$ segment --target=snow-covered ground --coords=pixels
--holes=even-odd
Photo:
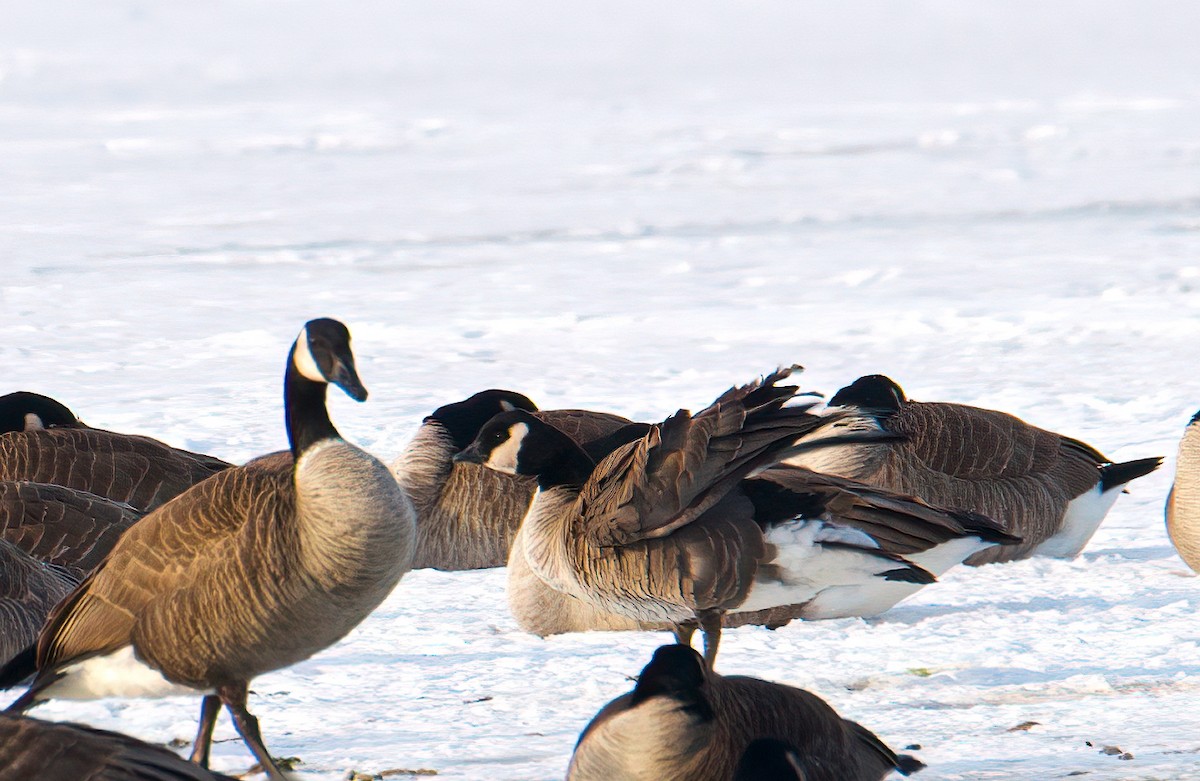
[[[1136,483],[1076,562],[1041,560],[955,571],[881,618],[733,630],[722,645],[720,668],[807,687],[899,748],[920,743],[925,779],[1200,779],[1200,586],[1170,549],[1161,519],[1179,435],[1200,398],[1200,6],[1183,2],[803,2],[772,0],[569,3],[472,0],[320,3],[315,0],[4,2],[0,3],[0,358],[5,385],[57,395],[95,426],[141,432],[238,461],[284,446],[280,384],[286,346],[307,317],[332,314],[351,324],[369,402],[332,401],[341,432],[390,460],[431,408],[492,385],[523,390],[546,407],[583,406],[654,420],[785,362],[806,364],[805,385],[829,392],[863,373],[888,372],[915,398],[994,406],[1095,444],[1116,460],[1168,454],[1166,468]],[[576,734],[606,700],[623,691],[665,635],[597,634],[541,640],[519,632],[505,610],[503,570],[468,573],[411,572],[377,613],[344,642],[304,664],[256,680],[252,702],[274,753],[302,758],[301,780],[425,767],[448,779],[561,779]],[[198,701],[50,703],[38,715],[110,726],[159,742],[192,738]],[[238,740],[218,745],[215,766],[241,772],[252,760]]]

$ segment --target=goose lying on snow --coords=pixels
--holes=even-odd
[[[879,781],[894,771],[907,775],[924,767],[916,758],[897,755],[864,726],[842,718],[820,698],[803,690],[750,677],[723,677],[711,671],[691,648],[679,644],[660,647],[642,672],[633,691],[611,701],[587,725],[576,744],[566,781],[725,781],[732,779],[742,756],[754,740],[768,738],[786,742],[795,753],[803,781]]]
[[[61,569],[37,560],[7,541],[0,539],[0,666],[6,663],[36,640],[39,631],[51,610],[58,602],[71,592],[78,582]]]
[[[0,537],[15,545],[36,559],[62,567],[78,582],[87,576],[103,559],[125,530],[142,517],[143,513],[126,504],[108,500],[90,493],[61,486],[21,481],[0,481]]]
[[[743,485],[744,479],[792,451],[796,439],[827,421],[785,404],[799,389],[775,385],[791,373],[782,369],[761,381],[728,391],[695,417],[683,410],[596,463],[571,438],[522,409],[503,413],[488,421],[470,447],[455,457],[508,473],[537,476],[539,488],[522,524],[522,545],[532,571],[552,588],[600,608],[638,621],[668,623],[685,643],[698,625],[704,630],[706,657],[711,665],[717,653],[722,615],[792,605],[809,605],[821,617],[837,614],[847,603],[882,611],[911,591],[876,587],[891,581],[913,586],[934,581],[932,572],[888,550],[868,533],[827,521],[856,515],[860,497],[834,490],[837,501],[820,502],[794,483]],[[985,519],[969,519],[994,540],[1010,540]],[[961,524],[952,537],[968,534]]]
[[[68,409],[51,398],[19,391],[0,398],[0,480],[19,480],[62,485],[89,492],[119,502],[126,502],[143,511],[151,510],[195,484],[231,465],[217,458],[174,448],[148,437],[118,433],[87,427]]]
[[[56,723],[0,713],[0,781],[180,781],[233,781],[231,777],[209,771],[183,760],[165,748],[149,744],[123,734],[95,729],[78,724]]]
[[[1166,503],[1166,523],[1169,536],[1180,556],[1191,569],[1200,573],[1200,412],[1196,412],[1186,429],[1179,448],[1174,482]]]
[[[973,565],[1026,558],[1035,555],[1073,558],[1082,550],[1127,483],[1156,469],[1163,459],[1148,458],[1115,464],[1087,444],[1031,425],[1006,413],[957,404],[908,401],[899,385],[882,375],[869,375],[840,390],[829,402],[830,414],[836,414],[828,429],[820,429],[811,436],[826,437],[833,430],[884,431],[901,435],[897,439],[810,450],[790,459],[792,463],[918,496],[931,504],[973,510],[1001,521],[1006,531],[1021,538],[1018,544],[999,546],[972,556],[966,563]]]
[[[274,780],[284,778],[267,753],[254,717],[245,709],[249,682],[257,675],[297,663],[339,640],[381,603],[410,565],[415,525],[411,504],[383,463],[341,438],[325,410],[327,383],[334,383],[359,402],[367,395],[357,376],[347,328],[336,320],[320,319],[307,323],[289,352],[284,387],[287,430],[292,452],[264,457],[217,474],[175,498],[130,528],[95,572],[55,610],[41,634],[35,654],[31,648],[0,671],[0,686],[12,686],[37,669],[33,684],[8,710],[19,712],[44,699],[204,693],[199,730],[191,758],[206,766],[213,727],[221,702],[227,706],[243,739]]]

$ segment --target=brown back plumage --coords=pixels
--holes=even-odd
[[[142,517],[143,513],[126,504],[112,501],[88,492],[55,485],[22,481],[0,481],[0,537],[17,546],[35,558],[64,568],[77,580],[81,580],[100,563],[124,531]]]
[[[0,538],[0,667],[34,642],[51,609],[75,587],[76,581],[60,568],[38,561],[11,544]]]
[[[0,480],[21,480],[62,485],[96,494],[118,502],[125,502],[143,511],[151,510],[195,484],[230,465],[216,458],[173,448],[150,438],[87,428],[52,428],[0,434]]]
[[[189,781],[234,781],[230,777],[210,771],[186,761],[164,748],[148,744],[126,735],[68,723],[53,723],[0,712],[0,781]]]

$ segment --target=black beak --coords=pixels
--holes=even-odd
[[[329,381],[339,387],[349,396],[356,401],[361,402],[367,399],[368,393],[358,377],[352,357],[348,356],[337,361]]]
[[[452,457],[452,462],[464,463],[483,464],[486,459],[476,443],[473,443]]]

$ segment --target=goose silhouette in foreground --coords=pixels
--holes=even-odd
[[[1166,503],[1166,523],[1169,536],[1179,555],[1192,570],[1200,573],[1200,411],[1191,418],[1179,446],[1174,482]]]
[[[0,397],[0,480],[57,484],[85,491],[147,511],[153,509],[209,476],[231,465],[211,456],[174,448],[150,437],[112,432],[86,426],[64,405],[49,397],[27,392],[17,392]]]
[[[146,743],[124,734],[96,729],[77,724],[49,722],[31,718],[0,713],[0,781],[234,781],[231,777],[209,771],[184,760],[164,748]]]
[[[347,328],[334,319],[308,321],[288,354],[284,394],[290,452],[268,455],[212,476],[142,519],[124,534],[99,568],[56,608],[41,633],[36,650],[28,649],[0,671],[0,686],[11,686],[36,673],[31,686],[8,709],[19,713],[42,699],[204,693],[193,760],[206,767],[215,719],[223,702],[248,747],[274,780],[285,778],[266,752],[256,720],[246,709],[249,681],[260,674],[292,665],[337,642],[381,603],[409,567],[415,531],[413,507],[383,463],[341,438],[328,417],[325,394],[331,382],[359,402],[368,394],[358,378]]]
[[[641,673],[633,690],[606,704],[581,733],[570,762],[566,781],[731,781],[744,755],[756,739],[771,739],[785,743],[794,754],[803,781],[879,781],[895,770],[906,776],[925,766],[910,755],[897,755],[873,733],[856,723],[842,718],[825,702],[807,691],[751,677],[722,676],[712,671],[694,650],[681,644],[660,647]],[[751,779],[773,779],[777,777],[750,775]]]
[[[52,608],[72,591],[78,582],[62,569],[37,560],[7,541],[0,539],[0,665],[4,664],[33,643]]]
[[[680,642],[688,642],[697,626],[703,630],[707,662],[715,661],[723,615],[796,605],[810,606],[819,618],[835,614],[849,604],[880,612],[911,591],[874,588],[889,581],[919,586],[934,581],[934,572],[886,549],[861,529],[832,522],[858,514],[859,496],[835,492],[839,500],[820,505],[789,481],[820,479],[806,470],[796,470],[781,482],[745,480],[795,450],[794,440],[827,422],[798,407],[785,407],[799,388],[775,384],[791,374],[785,368],[749,385],[731,389],[697,415],[682,411],[611,452],[598,464],[571,438],[524,410],[507,411],[489,420],[470,447],[454,457],[512,474],[537,476],[538,489],[521,526],[522,546],[532,571],[555,590],[634,620],[670,625]],[[987,519],[971,516],[966,520],[997,540],[1011,540]],[[967,533],[960,522],[956,537]]]
[[[802,768],[802,759],[798,750],[786,742],[774,739],[766,738],[755,740],[748,746],[739,761],[732,781],[807,781],[807,775]]]
[[[1127,483],[1155,470],[1163,459],[1154,457],[1115,464],[1087,444],[1031,425],[1007,413],[958,404],[910,401],[896,382],[882,375],[868,375],[837,392],[829,401],[830,413],[837,415],[828,428],[819,430],[811,436],[827,437],[831,429],[890,432],[900,436],[891,440],[857,443],[803,452],[789,462],[920,497],[931,504],[972,510],[998,520],[1021,542],[992,548],[974,555],[966,563],[974,565],[1039,556],[1074,558],[1085,546]]]
[[[36,559],[61,567],[77,581],[83,580],[102,561],[124,531],[145,515],[128,504],[112,501],[90,493],[62,486],[22,481],[0,481],[0,538],[8,541]]]

